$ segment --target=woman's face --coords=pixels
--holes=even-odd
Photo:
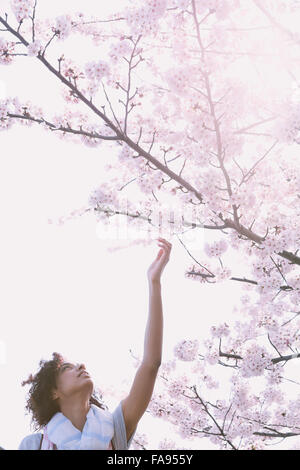
[[[77,364],[71,363],[66,361],[62,363],[58,371],[56,382],[57,387],[54,393],[54,398],[60,398],[62,399],[71,397],[71,396],[79,393],[88,394],[92,394],[94,386],[91,378],[86,369],[84,364]]]

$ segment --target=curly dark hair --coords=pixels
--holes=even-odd
[[[58,373],[60,367],[64,361],[63,356],[55,351],[52,355],[52,360],[46,361],[42,359],[39,363],[40,370],[34,375],[30,374],[29,378],[21,383],[22,386],[29,384],[31,385],[26,402],[26,409],[32,416],[32,423],[35,431],[39,430],[49,422],[54,415],[56,413],[60,411],[57,401],[52,398],[52,392],[56,385],[56,380]],[[105,410],[109,409],[103,402],[101,393],[94,390],[90,398],[90,404],[93,404]]]

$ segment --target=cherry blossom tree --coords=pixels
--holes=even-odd
[[[190,249],[179,238],[191,262],[184,275],[199,284],[227,281],[238,283],[246,290],[236,307],[237,320],[212,326],[210,337],[201,342],[197,338],[183,340],[174,347],[174,360],[163,362],[160,368],[160,390],[154,393],[149,408],[150,415],[168,421],[185,441],[197,449],[197,439],[205,438],[218,449],[265,449],[300,435],[300,397],[297,393],[298,382],[285,376],[286,368],[298,359],[300,317],[297,306],[300,300],[299,250],[300,234],[300,178],[298,157],[300,138],[299,59],[300,55],[300,2],[295,0],[153,0],[123,2],[119,12],[107,18],[87,16],[82,12],[41,20],[38,14],[40,6],[38,0],[11,0],[9,9],[0,8],[0,64],[4,67],[32,56],[55,79],[66,110],[51,117],[40,103],[22,102],[17,96],[0,100],[0,130],[7,131],[16,125],[41,126],[41,132],[55,132],[59,138],[88,147],[101,147],[104,141],[109,144],[116,159],[109,165],[103,183],[91,192],[86,206],[73,211],[69,218],[92,212],[102,224],[111,224],[114,216],[125,217],[128,225],[149,231],[166,230],[177,236],[187,230],[219,233],[219,240],[205,244],[201,259],[196,259]],[[95,60],[81,64],[76,61],[76,50],[73,57],[61,55],[53,59],[51,49],[57,43],[71,42],[76,34],[96,45],[98,52]],[[239,253],[242,276],[233,272],[229,261],[224,263],[229,248]],[[126,188],[134,183],[140,192],[140,200],[126,198]],[[141,434],[135,441],[136,448],[147,448],[147,437]],[[163,203],[170,196],[178,210],[171,213]],[[172,441],[166,439],[160,443],[160,448],[176,448]],[[186,365],[186,374],[177,373],[179,360]],[[288,393],[290,383],[294,388],[294,393]]]

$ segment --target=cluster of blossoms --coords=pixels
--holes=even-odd
[[[177,192],[177,196],[181,204],[189,204],[191,201],[196,204],[198,201],[195,195],[194,191],[188,190],[190,191],[184,192],[181,191]],[[176,193],[174,190],[170,192]]]
[[[204,426],[207,422],[207,418],[205,414],[200,412],[204,411],[203,410],[203,406],[198,398],[194,399],[190,399],[188,405],[189,407],[193,412],[198,414],[197,418],[197,422],[198,426]]]
[[[300,409],[300,395],[298,394],[295,400],[289,400],[287,408],[288,409],[287,418],[290,427],[295,431],[299,429]]]
[[[96,80],[100,81],[103,77],[109,75],[110,71],[110,68],[107,62],[101,60],[97,62],[95,61],[90,62],[85,65],[85,69],[86,77],[91,80]]]
[[[208,165],[209,161],[207,157],[207,153],[205,151],[203,147],[202,142],[196,143],[193,142],[188,146],[183,149],[183,151],[187,152],[187,157],[188,155],[189,159],[195,163],[196,167],[204,167]],[[195,186],[197,183],[197,181],[195,181]]]
[[[117,156],[127,177],[127,171],[128,173],[128,177],[132,178],[132,175],[136,173],[137,174],[142,173],[143,167],[144,167],[144,163],[142,158],[135,156],[134,158],[134,151],[125,143],[124,142],[121,149],[118,153]],[[119,122],[121,127],[123,126],[123,121],[122,118]]]
[[[1,120],[7,117],[7,112],[9,111],[8,102],[10,100],[6,99],[4,100],[0,100],[0,120]]]
[[[261,275],[257,282],[258,282],[259,286],[259,289],[263,290],[267,293],[268,293],[272,290],[280,288],[280,286],[282,283],[280,280],[279,275],[276,273],[272,272],[271,274]]]
[[[93,61],[89,62],[86,64],[84,69],[86,77],[90,81],[87,90],[89,92],[90,96],[94,96],[97,92],[99,88],[99,84],[101,80],[105,77],[109,77],[111,72],[110,67],[107,62],[101,60],[97,62]]]
[[[207,243],[205,243],[204,248],[205,253],[210,257],[219,257],[227,250],[228,246],[227,242],[224,240],[219,240],[221,241],[217,241],[210,245]]]
[[[148,408],[152,416],[157,417],[162,417],[164,420],[166,417],[168,412],[166,404],[162,398],[161,394],[156,394],[154,393],[151,398]]]
[[[299,287],[298,289],[293,291],[290,293],[290,297],[289,299],[290,301],[293,305],[298,307],[300,300],[300,292]]]
[[[197,14],[204,15],[210,11],[215,13],[217,19],[221,21],[226,19],[233,8],[238,6],[238,0],[196,0],[195,2],[196,10]],[[191,4],[191,0],[171,0],[170,6],[177,7],[183,10],[187,10]]]
[[[125,11],[124,14],[126,17],[128,25],[132,34],[134,35],[142,33],[144,37],[144,35],[150,34],[154,34],[157,32],[158,24],[158,20],[164,15],[166,8],[167,4],[167,0],[146,0],[144,5],[138,8],[131,8]]]
[[[194,428],[194,417],[193,415],[190,411],[186,411],[184,416],[183,416],[181,421],[178,424],[178,431],[177,431],[179,435],[182,439],[190,439],[196,433],[191,429]]]
[[[231,394],[232,392],[232,404],[238,408],[240,410],[246,410],[251,407],[252,403],[251,396],[250,398],[249,392],[249,388],[247,384],[243,382],[241,382],[240,378],[234,376],[230,378],[233,383]]]
[[[189,279],[195,280],[201,283],[205,283],[206,281],[206,276],[208,273],[205,267],[199,267],[195,265],[190,265],[185,273],[185,277]],[[208,267],[208,265],[204,263],[202,263],[203,265]],[[203,276],[201,275],[202,273],[203,275]]]
[[[72,59],[68,58],[64,58],[61,62],[61,73],[67,78],[77,79],[81,77],[82,79],[84,76],[79,67]]]
[[[22,125],[29,126],[33,125],[33,121],[29,120],[30,119],[12,118],[7,116],[7,113],[22,115],[29,115],[36,118],[41,118],[43,113],[42,109],[34,105],[28,101],[21,103],[17,97],[12,98],[8,98],[0,101],[0,130],[7,130],[16,122]]]
[[[86,85],[85,89],[82,90],[82,93],[87,95],[91,97],[91,98],[95,96],[97,93],[99,89],[99,82],[95,81],[89,81]]]
[[[226,400],[224,399],[218,399],[217,401],[216,399],[215,406],[216,406],[218,411],[217,412],[216,417],[219,417],[217,418],[224,416],[224,415],[228,409],[228,404]]]
[[[263,390],[262,394],[262,398],[264,399],[266,404],[279,403],[283,403],[284,401],[284,395],[282,391],[277,388],[271,387],[270,386]]]
[[[159,18],[163,16],[165,12],[167,6],[168,0],[146,0],[145,2],[147,5],[149,9],[149,10],[154,17]]]
[[[187,9],[191,2],[191,0],[172,0],[171,6],[174,7],[179,7],[179,8],[184,10]]]
[[[113,63],[117,63],[120,58],[120,57],[125,56],[131,52],[131,48],[129,43],[124,38],[122,41],[122,39],[117,42],[110,45],[110,49],[108,53],[108,54],[110,58]]]
[[[299,334],[290,327],[290,325],[289,324],[288,328],[280,327],[275,331],[269,333],[270,339],[276,348],[281,352],[283,352],[290,349],[293,345],[296,346],[299,344]]]
[[[32,13],[34,5],[34,0],[11,0],[11,8],[18,22],[19,22],[24,19],[29,17]]]
[[[191,72],[189,68],[185,66],[177,67],[173,67],[166,72],[165,78],[169,87],[171,91],[179,95],[183,95],[185,94],[191,78]],[[199,117],[197,119],[199,122]]]
[[[62,130],[59,135],[59,138],[64,139],[72,139],[75,143],[78,136],[87,147],[96,147],[102,144],[104,140],[99,136],[105,136],[114,135],[113,131],[108,127],[104,124],[100,124],[96,122],[89,122],[89,118],[87,114],[79,111],[75,112],[72,110],[65,108],[63,115],[53,115],[52,122],[57,129],[66,128],[77,130],[77,127],[81,126],[80,127],[81,132],[87,132],[85,133],[95,134],[95,136],[91,136],[83,134],[79,134],[75,138],[73,133]],[[48,130],[50,128],[47,126]]]
[[[10,100],[8,99],[4,99],[6,100],[0,100],[0,131],[3,130],[8,130],[13,124],[13,119],[7,117],[7,113],[12,111],[10,108]]]
[[[91,147],[96,147],[102,144],[103,142],[102,138],[89,136],[82,134],[81,136],[81,140],[86,146]],[[99,134],[99,127],[98,123],[94,124],[90,124],[85,126],[84,130],[88,133],[93,134],[94,133]]]
[[[300,190],[300,176],[295,166],[295,163],[297,166],[297,162],[293,161],[293,163],[289,162],[290,163],[287,162],[286,166],[282,168],[282,171],[284,175],[285,179],[289,184],[288,185],[290,189],[291,193],[296,192]]]
[[[293,400],[286,400],[283,402],[277,403],[277,407],[275,409],[273,414],[274,416],[274,420],[276,423],[280,423],[281,430],[284,427],[286,427],[292,432],[297,432],[298,434],[299,426],[300,413],[299,404],[299,395]]]
[[[290,240],[287,239],[293,236],[290,233],[286,238],[286,233],[283,232],[278,235],[273,234],[269,234],[263,242],[262,245],[264,249],[264,255],[266,255],[274,253],[274,251],[280,251],[285,248],[288,249],[290,245]]]
[[[265,450],[266,446],[265,442],[263,441],[267,439],[266,438],[261,440],[258,438],[250,437],[252,438],[247,439],[242,446],[242,450]]]
[[[271,262],[268,262],[268,260],[261,259],[257,258],[257,259],[253,261],[252,268],[252,272],[256,279],[261,276],[264,275],[269,275],[272,270],[273,270],[273,265],[272,267]]]
[[[191,366],[191,371],[197,375],[198,376],[199,376],[205,372],[205,367],[204,361],[200,360],[197,360],[193,362]]]
[[[203,382],[206,386],[206,387],[210,389],[214,388],[218,388],[219,386],[219,382],[212,377],[211,375],[206,374],[204,375],[203,376]]]
[[[228,242],[230,245],[230,247],[236,250],[238,250],[240,247],[240,242],[239,233],[236,231],[233,230],[229,232],[228,237]]]
[[[293,142],[300,143],[300,133],[299,135],[300,127],[300,107],[298,103],[291,103],[286,105],[286,110],[284,114],[284,119],[280,118],[276,122],[273,129],[274,133],[278,139],[287,144],[292,144]]]
[[[205,360],[208,364],[213,365],[217,364],[219,360],[219,353],[218,349],[214,346],[213,342],[209,339],[205,340],[204,339],[203,343],[207,350],[204,355]]]
[[[103,136],[115,136],[115,132],[108,124],[104,123],[100,129],[100,134]]]
[[[172,398],[180,398],[184,393],[189,382],[188,376],[184,375],[170,380],[169,381],[167,387],[168,395]]]
[[[256,409],[253,410],[250,408],[243,407],[239,410],[242,411],[242,416],[234,412],[234,416],[227,415],[227,420],[230,421],[230,426],[226,432],[226,436],[232,443],[234,439],[238,439],[239,443],[239,449],[254,449],[254,444],[259,448],[264,448],[261,441],[253,434],[261,430],[262,423],[267,423],[270,415],[263,412],[257,412]],[[244,396],[245,388],[243,393],[242,391],[241,397],[244,397],[249,406],[251,406],[251,403],[245,394]],[[241,437],[243,442],[241,447]]]
[[[62,15],[56,18],[56,23],[55,30],[57,34],[58,39],[61,40],[65,40],[70,34],[72,27],[72,19],[70,15]]]
[[[68,124],[71,128],[76,128],[77,125],[78,127],[83,123],[87,123],[89,118],[87,114],[78,110],[77,111],[73,111],[72,109],[65,107],[63,113],[64,114],[56,114],[52,117],[52,121],[55,125],[57,127],[63,126],[68,128]]]
[[[170,360],[162,363],[160,367],[160,373],[165,374],[169,374],[175,370],[176,368],[176,360],[174,359],[175,360]]]
[[[27,52],[28,56],[38,56],[38,55],[42,48],[42,45],[40,40],[35,40],[34,42],[30,43],[27,47]]]
[[[276,332],[279,327],[279,326],[278,322],[270,312],[260,311],[258,314],[255,312],[255,308],[251,309],[252,312],[253,310],[253,315],[255,315],[257,320],[257,327],[259,328],[263,328],[267,332]]]
[[[68,88],[67,88],[64,86],[61,91],[61,93],[64,99],[67,103],[72,103],[76,104],[80,102],[78,95]]]
[[[265,311],[267,311],[271,316],[275,316],[282,317],[282,316],[285,312],[287,308],[287,304],[286,303],[282,301],[278,301],[277,303],[272,303],[271,305],[267,306],[266,307]],[[284,263],[281,262],[279,266],[281,270],[284,265],[284,272],[286,273],[289,271],[285,269],[286,264],[284,260]]]
[[[196,3],[197,14],[205,14],[208,10],[212,11],[213,10],[215,14],[217,19],[222,21],[222,20],[226,19],[233,7],[238,5],[238,0],[197,0]]]
[[[169,407],[170,411],[168,417],[169,421],[176,425],[177,426],[184,420],[186,416],[190,415],[190,413],[186,406],[178,401],[178,399],[171,404],[173,405]]]
[[[220,324],[217,328],[216,326],[212,326],[210,330],[213,337],[221,338],[221,337],[230,335],[229,334],[229,327],[226,323],[222,323],[224,324]]]
[[[254,194],[250,189],[250,188],[245,186],[240,186],[229,198],[229,204],[232,205],[238,205],[236,206],[242,205],[243,207],[247,206],[248,207],[252,207],[254,206],[256,202],[256,198]]]
[[[242,343],[249,339],[253,338],[255,336],[256,326],[255,320],[242,322],[238,320],[234,323],[234,328],[237,335],[238,340]]]
[[[129,159],[133,157],[134,152],[128,145],[124,143],[122,146],[122,147],[118,154],[118,157],[121,163],[124,163]]]
[[[163,178],[164,174],[159,170],[151,170],[151,173],[145,174],[145,173],[141,175],[137,178],[137,183],[140,189],[143,193],[147,195],[148,194],[153,190],[159,189],[163,181]],[[165,219],[165,223],[167,224],[166,229],[168,225],[169,225]]]
[[[229,279],[232,275],[232,274],[231,270],[227,267],[222,267],[224,268],[219,267],[214,270],[214,281],[219,282],[225,281]]]
[[[142,433],[136,432],[131,446],[133,450],[140,450],[144,448],[148,445],[148,441],[147,437],[145,433]]]
[[[174,356],[183,361],[194,361],[197,357],[198,352],[199,348],[199,343],[197,339],[195,340],[184,340],[176,344],[174,348]]]
[[[293,276],[288,277],[288,281],[287,281],[289,286],[293,288],[295,290],[299,290],[300,288],[300,274],[298,273]]]
[[[231,438],[236,438],[242,435],[244,439],[251,437],[258,427],[255,423],[250,421],[241,419],[237,419],[235,425],[231,431],[229,436],[226,436]]]
[[[170,450],[175,449],[175,441],[172,440],[167,438],[164,438],[164,439],[160,441],[157,448],[160,450]]]
[[[72,32],[77,33],[83,36],[91,37],[95,45],[98,46],[101,41],[103,42],[103,39],[101,29],[99,32],[99,27],[96,22],[97,18],[93,15],[91,16],[79,11],[73,13],[73,21],[71,22]]]
[[[113,205],[118,203],[117,199],[114,195],[114,194],[110,189],[107,184],[103,184],[101,188],[98,188],[92,191],[89,198],[88,202],[90,206],[94,207],[94,208],[101,204]]]
[[[263,375],[266,368],[272,366],[272,362],[271,361],[272,357],[265,348],[256,344],[254,344],[247,348],[247,349],[243,354],[243,361],[241,361],[241,366],[240,370],[241,376],[245,377],[258,376]]]
[[[71,110],[65,109],[63,114],[62,115],[58,114],[55,114],[52,119],[52,123],[54,124],[57,129],[62,128],[66,128],[70,127],[71,128],[75,127],[74,124],[74,115]],[[59,133],[59,137],[62,138],[63,132]]]
[[[9,55],[14,52],[14,43],[9,42],[1,37],[0,38],[0,64],[5,65],[9,65],[11,64],[13,60],[13,56]]]

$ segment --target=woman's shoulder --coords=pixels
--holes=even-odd
[[[122,404],[122,399],[116,407],[112,414],[114,422],[114,432],[113,443],[116,450],[129,450],[132,441],[136,431],[137,427],[135,428],[128,441],[127,440],[126,431],[126,427],[123,413]]]
[[[24,437],[19,446],[18,450],[38,450],[40,445],[40,441],[41,439],[42,433],[34,433]]]

